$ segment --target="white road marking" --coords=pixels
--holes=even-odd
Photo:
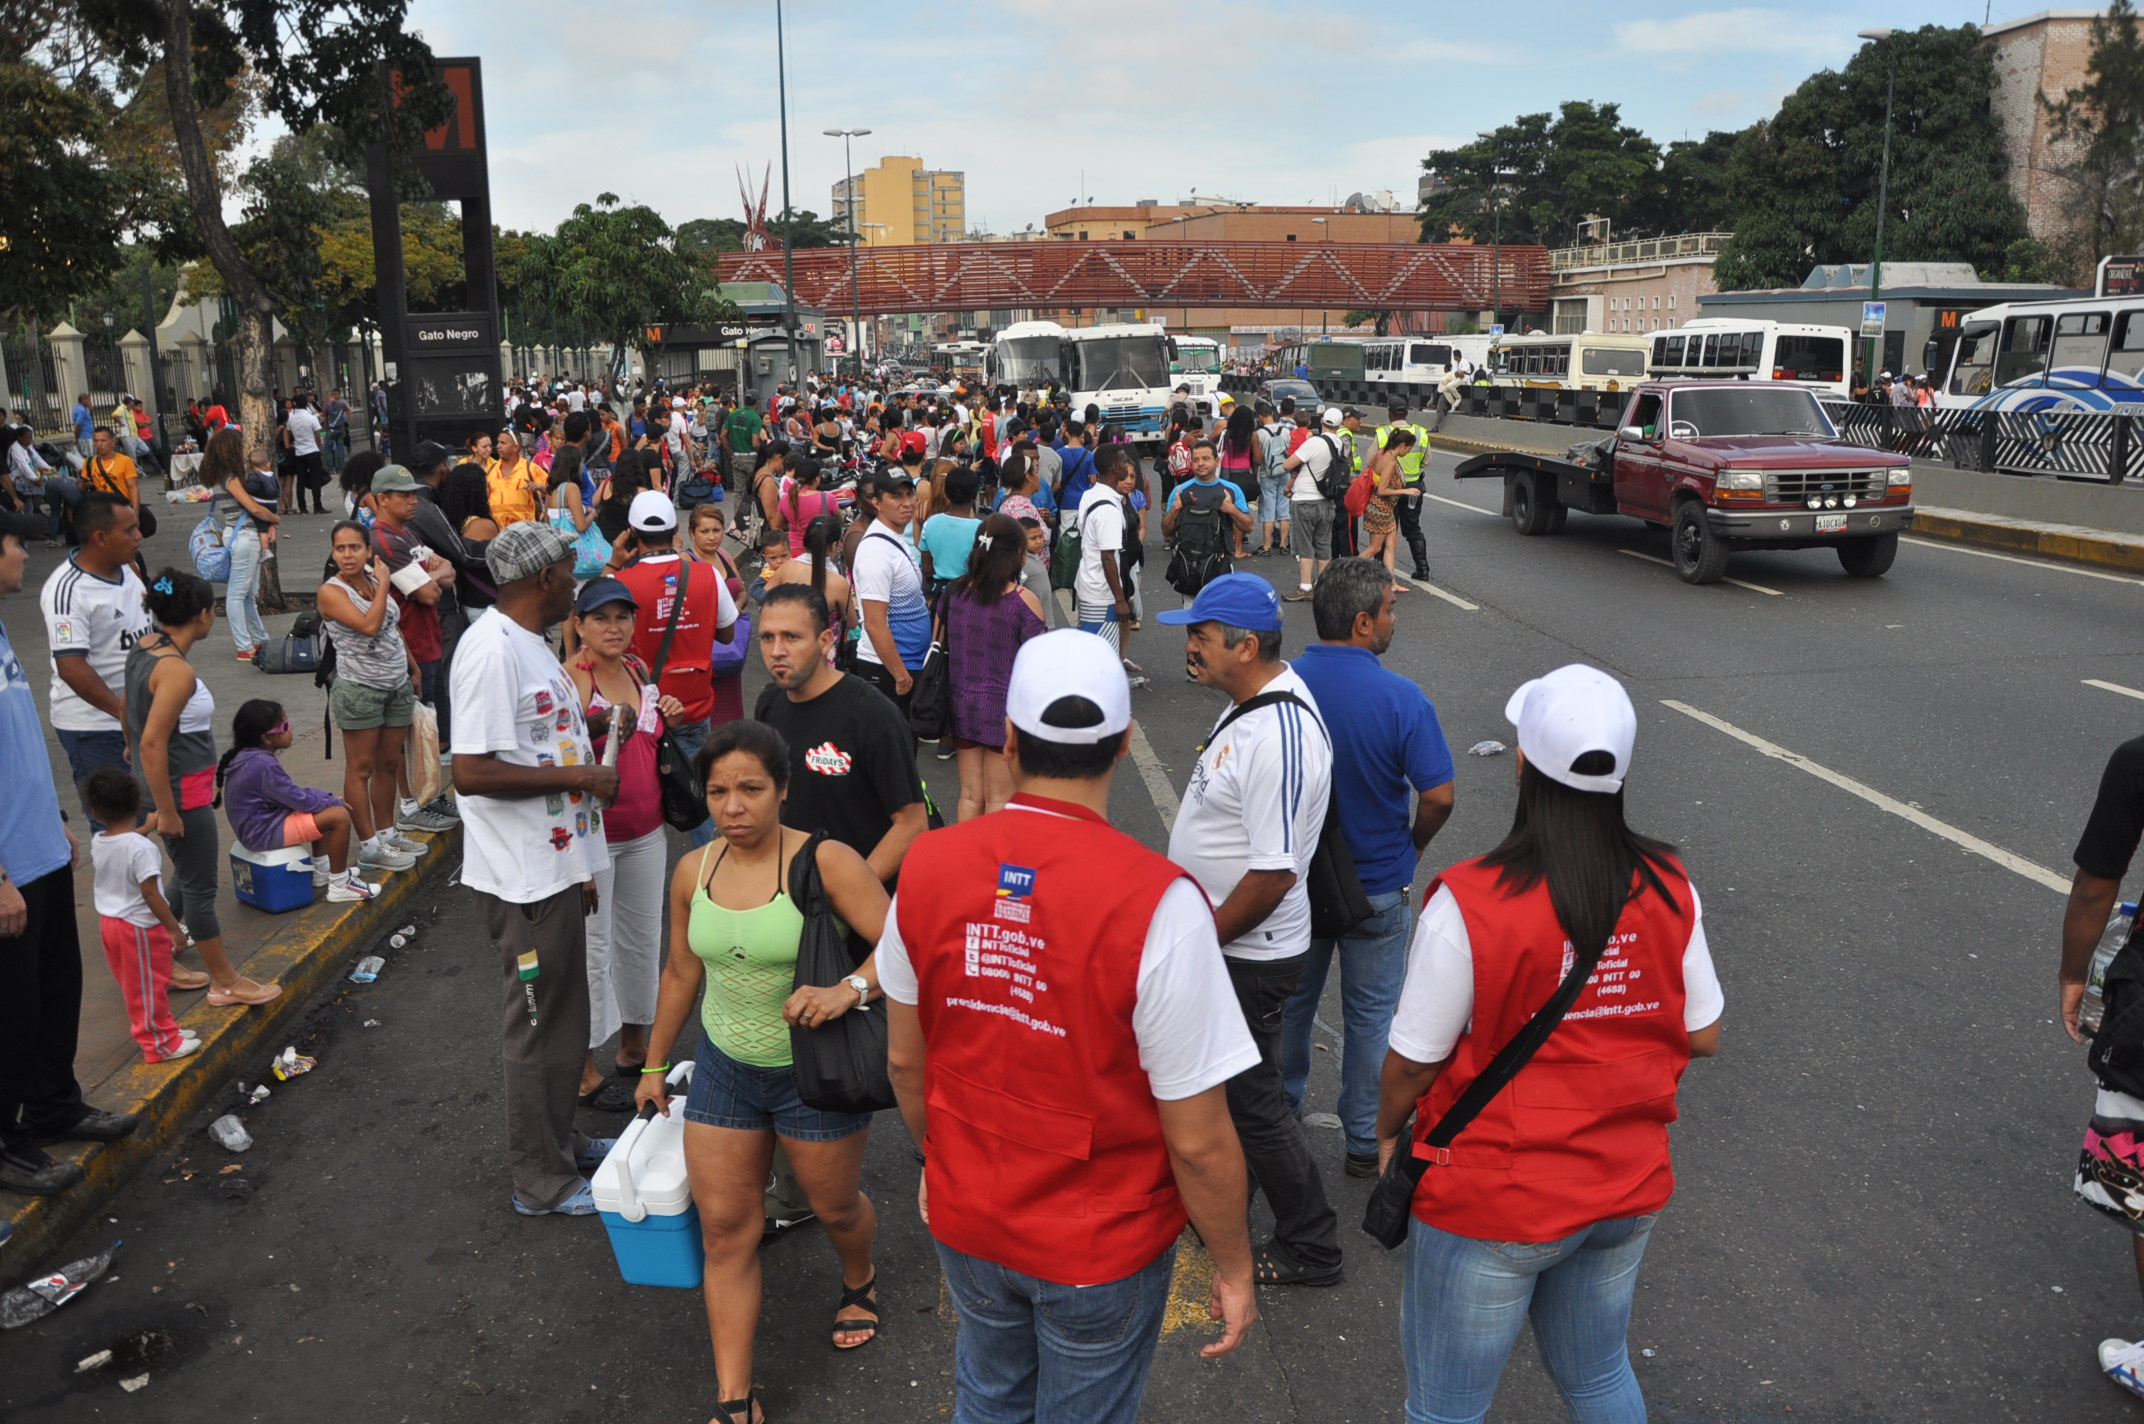
[[[1479,611],[1478,605],[1441,588],[1427,581],[1403,574],[1395,574],[1399,578],[1412,585],[1465,611]]]
[[[1503,518],[1500,513],[1446,497],[1430,494],[1425,491],[1424,497],[1460,509],[1494,518]]]
[[[1901,542],[1921,547],[2015,563],[2042,570],[2134,585],[2144,585],[2144,579],[2115,574],[2038,559],[2029,558],[1970,547],[1957,543],[1902,536]]]
[[[1146,787],[1165,828],[1172,828],[1178,815],[1179,799],[1164,769],[1145,735],[1142,725],[1135,717],[1131,729],[1131,758]]]
[[[1758,593],[1773,596],[1784,596],[1781,591],[1741,580],[1723,577],[1720,581]],[[1619,549],[1617,552],[1642,560],[1672,568],[1676,567],[1671,560],[1630,549]]]
[[[1725,734],[1772,758],[1783,761],[2048,889],[2067,895],[2071,885],[2067,878],[1870,787],[1865,784],[1690,705],[1665,698],[1661,704]]]
[[[2082,679],[2083,684],[2121,695],[2144,701],[2144,691],[2097,679]]]

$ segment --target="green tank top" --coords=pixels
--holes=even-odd
[[[701,1020],[710,1041],[731,1059],[758,1068],[786,1068],[792,1063],[788,1024],[782,1018],[782,1008],[795,986],[795,964],[805,920],[777,876],[776,894],[767,902],[750,910],[734,910],[715,904],[708,895],[708,847],[703,848],[697,888],[691,902],[687,944],[706,967]]]

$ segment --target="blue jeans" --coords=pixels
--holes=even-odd
[[[70,770],[79,798],[82,784],[91,773],[103,766],[126,763],[126,741],[120,730],[78,731],[56,728],[57,737],[70,762]],[[102,831],[106,827],[90,813],[85,799],[83,809],[92,831]]]
[[[1529,1316],[1543,1361],[1569,1408],[1572,1424],[1644,1424],[1647,1410],[1628,1358],[1627,1333],[1638,1269],[1656,1215],[1605,1220],[1561,1240],[1543,1243],[1487,1242],[1450,1234],[1415,1219],[1410,1226],[1409,1255],[1401,1302],[1402,1343],[1409,1387],[1405,1418],[1412,1424],[1476,1424],[1488,1411],[1511,1347]]]
[[[669,730],[678,748],[688,760],[695,758],[711,731],[709,720],[695,722],[673,725]],[[710,844],[714,836],[713,820],[708,816],[687,834],[689,844],[696,849]]]
[[[1311,1056],[1314,1022],[1335,949],[1340,959],[1343,1041],[1338,1109],[1348,1152],[1360,1155],[1376,1153],[1375,1125],[1383,1060],[1404,977],[1410,916],[1401,890],[1367,896],[1375,914],[1341,939],[1312,941],[1300,982],[1285,1007],[1281,1039],[1283,1089],[1296,1113],[1303,1110]]]
[[[936,1243],[947,1285],[959,1317],[954,1424],[1134,1424],[1154,1354],[1177,1255],[1173,1245],[1140,1271],[1109,1284],[1075,1287],[1041,1280]]]
[[[231,559],[225,609],[235,647],[242,653],[266,642],[269,636],[258,610],[256,598],[260,579],[262,544],[260,532],[248,526],[234,533],[229,544]]]

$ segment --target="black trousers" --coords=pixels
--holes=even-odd
[[[913,682],[910,693],[896,692],[894,674],[882,664],[858,658],[850,669],[854,674],[876,687],[892,701],[905,719],[909,713]],[[911,677],[915,669],[910,669]]]
[[[1226,1097],[1252,1179],[1265,1194],[1275,1217],[1273,1245],[1279,1255],[1307,1271],[1325,1271],[1341,1265],[1336,1214],[1327,1199],[1303,1130],[1283,1090],[1279,1038],[1285,1004],[1298,983],[1308,957],[1307,953],[1281,960],[1255,961],[1228,958],[1229,977],[1260,1055],[1259,1063],[1226,1082]]]
[[[23,933],[0,940],[0,1150],[12,1149],[73,1127],[87,1112],[74,1072],[83,985],[81,953],[75,914],[73,869],[66,865],[19,887],[28,908]]]
[[[1414,563],[1414,571],[1417,577],[1426,577],[1428,568],[1425,539],[1421,524],[1421,497],[1398,499],[1394,501],[1398,527],[1411,553]],[[1421,487],[1419,479],[1414,487]]]

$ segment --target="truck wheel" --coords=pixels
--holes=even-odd
[[[1850,576],[1858,578],[1876,578],[1887,572],[1894,562],[1899,544],[1899,535],[1894,533],[1858,540],[1837,546],[1836,551],[1843,569]]]
[[[1551,506],[1548,512],[1546,532],[1551,535],[1560,534],[1566,526],[1569,508],[1559,500]]]
[[[1684,582],[1696,585],[1712,584],[1723,576],[1730,552],[1726,542],[1710,529],[1704,506],[1693,499],[1682,504],[1675,513],[1671,534],[1674,567]]]
[[[1558,507],[1552,496],[1544,497],[1538,493],[1533,472],[1522,472],[1513,477],[1510,488],[1509,513],[1513,525],[1522,535],[1535,536],[1550,532],[1552,514]]]

